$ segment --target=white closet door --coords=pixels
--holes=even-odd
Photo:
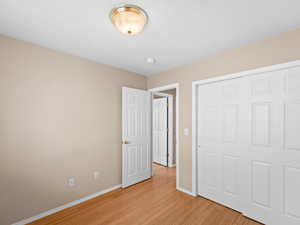
[[[243,78],[248,82],[248,92],[246,102],[247,119],[244,124],[246,131],[245,151],[243,157],[243,165],[242,169],[244,174],[242,181],[243,201],[244,208],[243,211],[244,215],[263,223],[273,225],[278,224],[279,215],[278,211],[280,206],[279,205],[280,185],[282,185],[280,177],[281,172],[279,166],[278,158],[282,142],[281,132],[282,128],[283,116],[281,112],[282,108],[283,78],[280,72],[267,73],[255,75]]]
[[[300,66],[288,69],[253,75],[231,80],[217,82],[199,86],[197,107],[198,111],[197,121],[198,145],[198,194],[242,212],[244,215],[268,225],[300,225],[300,84]]]
[[[153,156],[153,161],[162,165],[167,166],[168,146],[167,138],[168,132],[168,111],[167,98],[159,98],[153,100],[153,152],[154,158]]]
[[[300,219],[300,130],[300,67],[252,76],[248,78],[250,88],[248,109],[249,123],[249,148],[245,157],[245,171],[246,175],[244,181],[246,191],[244,196],[245,204],[244,214],[249,217],[264,223],[272,225],[300,225]]]
[[[243,118],[242,103],[245,88],[244,87],[245,83],[240,79],[235,79],[230,81],[213,83],[205,85],[201,85],[198,90],[198,180],[198,193],[200,195],[223,204],[236,210],[240,210],[240,179],[241,173],[238,171],[241,166],[241,154],[243,143],[242,135],[243,131],[241,126],[245,118]]]
[[[281,103],[281,112],[283,116],[282,122],[283,126],[282,138],[281,139],[282,147],[277,158],[280,164],[279,175],[279,181],[280,193],[282,193],[279,200],[280,210],[280,224],[291,225],[300,225],[300,67],[296,67],[288,70],[282,71],[283,75],[283,81],[284,85],[283,92],[283,100]]]
[[[241,169],[243,165],[241,160],[245,150],[243,147],[245,144],[245,130],[243,125],[246,119],[245,106],[245,99],[247,92],[247,82],[241,78],[229,80],[220,83],[221,93],[221,131],[220,150],[222,159],[221,160],[221,168],[222,184],[221,189],[223,204],[238,211],[241,211],[241,180],[243,176]]]
[[[204,85],[199,87],[199,95],[198,102],[199,106],[198,111],[198,176],[198,189],[199,195],[218,202],[222,202],[221,193],[221,162],[219,145],[220,141],[221,134],[221,130],[220,123],[221,125],[220,113],[221,111],[219,102],[221,95],[220,88],[217,82],[212,84]]]

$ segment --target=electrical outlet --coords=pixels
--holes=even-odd
[[[99,171],[94,171],[94,180],[95,180],[99,179],[100,173]]]
[[[68,177],[68,186],[71,187],[75,186],[75,178],[74,177],[70,177],[69,179]]]

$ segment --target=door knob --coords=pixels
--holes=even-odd
[[[123,141],[122,144],[130,144],[130,142],[128,141]]]

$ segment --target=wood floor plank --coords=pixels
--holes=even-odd
[[[31,225],[257,225],[261,224],[242,216],[240,213],[201,197],[193,197],[176,190],[176,169],[155,165],[155,175],[153,178],[125,189],[119,189],[64,210],[29,224]]]

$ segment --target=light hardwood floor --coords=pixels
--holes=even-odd
[[[240,213],[200,197],[193,197],[178,191],[175,188],[175,168],[168,168],[155,165],[155,176],[151,179],[125,189],[119,189],[112,192],[93,199],[31,223],[31,225],[258,225],[260,224],[242,216]]]

